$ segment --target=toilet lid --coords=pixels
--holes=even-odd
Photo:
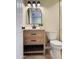
[[[60,41],[56,40],[52,41],[49,42],[52,44],[61,46],[62,44]]]

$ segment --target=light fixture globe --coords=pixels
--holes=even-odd
[[[32,2],[28,1],[28,7],[31,7],[31,3]]]
[[[37,1],[37,7],[40,7],[40,1]]]
[[[36,2],[34,0],[32,3],[33,8],[36,8]]]

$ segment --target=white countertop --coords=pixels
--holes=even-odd
[[[44,27],[36,27],[36,29],[34,29],[31,27],[24,27],[26,28],[22,30],[45,30]]]

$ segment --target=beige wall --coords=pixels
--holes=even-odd
[[[60,1],[60,39],[62,42],[62,1]]]
[[[46,6],[44,12],[42,12],[43,14],[44,26],[46,30],[46,31],[53,32],[58,32],[59,30],[59,3],[55,3],[57,4],[51,6],[51,7],[48,6],[47,8]]]
[[[43,3],[43,1],[41,1],[42,3],[41,5],[42,7],[41,7],[41,10],[42,10],[42,15],[43,17],[42,18],[43,19],[43,24],[46,30],[46,31],[58,32],[59,29],[59,2],[54,3],[50,6],[50,3],[47,3],[48,1],[46,1],[46,3],[45,2]],[[27,14],[26,13],[28,8],[29,8],[26,6],[27,7],[23,6],[23,25],[26,26],[26,22],[27,22],[26,19],[28,19],[28,17],[26,17]],[[52,3],[53,1],[51,0]],[[47,3],[47,5],[46,4]]]
[[[40,0],[41,4],[40,10],[41,8],[42,12],[42,16],[43,22],[43,26],[47,32],[56,32],[58,35],[59,36],[59,0]],[[26,14],[28,7],[27,6],[25,7],[23,3],[23,26],[26,26],[26,22],[28,22],[25,20],[29,18],[27,16],[26,18]],[[58,37],[58,38],[59,38],[60,37]]]
[[[28,7],[26,6],[25,8],[24,4],[22,4],[23,10],[22,8],[23,12],[23,26],[25,27],[28,22],[28,18],[27,11]]]

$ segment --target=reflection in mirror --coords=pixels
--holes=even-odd
[[[38,25],[42,26],[42,13],[40,9],[38,8],[28,8],[28,23],[34,25]]]

